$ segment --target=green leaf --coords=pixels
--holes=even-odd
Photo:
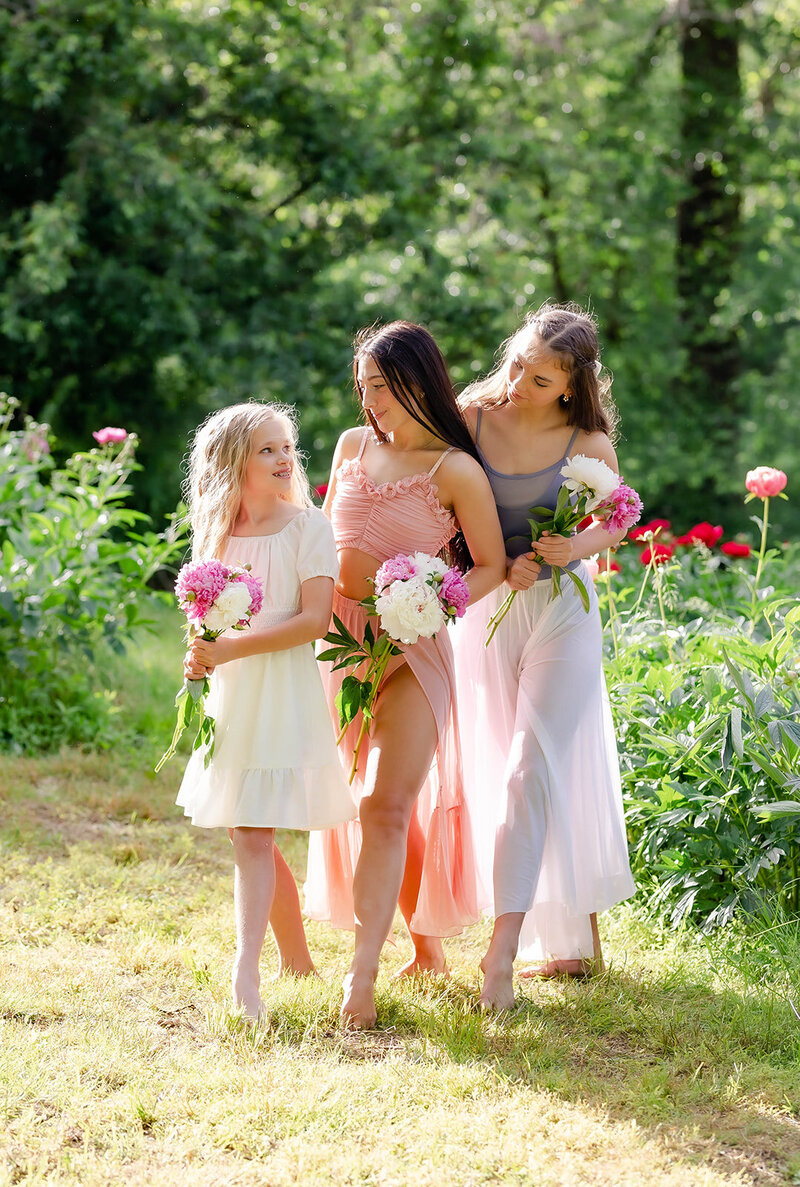
[[[335,698],[335,704],[338,711],[341,726],[351,723],[355,718],[362,706],[364,694],[363,689],[368,682],[363,682],[354,676],[347,676],[343,681],[340,689]]]
[[[730,735],[734,751],[739,759],[743,759],[744,751],[742,732],[742,709],[738,706],[734,706],[731,711],[730,722]]]
[[[584,610],[588,613],[590,609],[590,597],[587,588],[575,572],[567,568],[561,570],[572,582],[577,592],[583,606]]]
[[[800,814],[800,803],[792,801],[777,801],[772,803],[760,805],[751,809],[755,815],[767,817],[787,815],[795,815]]]

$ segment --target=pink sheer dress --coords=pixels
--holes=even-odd
[[[471,833],[464,796],[455,694],[454,660],[446,628],[435,636],[403,647],[403,655],[391,660],[387,675],[406,662],[422,688],[435,718],[438,742],[431,769],[416,803],[415,814],[425,840],[421,885],[411,929],[421,934],[444,936],[456,934],[479,917]],[[355,548],[374,557],[376,567],[397,554],[421,551],[436,556],[457,532],[455,516],[439,503],[433,477],[448,449],[428,472],[405,477],[391,483],[375,484],[365,472],[361,459],[369,434],[366,430],[357,458],[345,460],[337,472],[331,517],[337,549]],[[352,883],[361,843],[361,829],[358,820],[310,836],[308,874],[305,889],[307,916],[344,928],[354,928]],[[332,610],[357,638],[362,638],[368,615],[359,603],[336,592]],[[321,664],[323,682],[332,718],[338,729],[338,715],[333,702],[346,672],[332,670],[331,664]],[[360,724],[352,723],[339,748],[344,769],[349,772]],[[364,737],[352,790],[357,804],[363,794],[363,782],[370,742]]]

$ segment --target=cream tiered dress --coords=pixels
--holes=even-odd
[[[215,750],[207,768],[202,750],[192,754],[176,801],[199,827],[269,827],[306,830],[330,828],[355,816],[355,808],[337,756],[333,729],[312,644],[308,644],[231,661],[217,668],[211,676],[207,711],[215,720]],[[339,570],[331,526],[318,508],[302,509],[281,531],[267,536],[229,537],[223,559],[226,564],[250,565],[253,573],[263,581],[264,604],[249,629],[260,630],[287,620],[300,612],[301,583],[321,575],[335,580]]]

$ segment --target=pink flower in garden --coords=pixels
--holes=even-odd
[[[101,445],[122,443],[126,440],[128,435],[127,431],[121,428],[108,426],[92,433],[95,440]]]
[[[454,609],[457,617],[462,617],[466,610],[470,595],[468,587],[460,571],[456,569],[449,569],[442,579],[440,590],[440,599],[449,607]]]
[[[652,549],[649,547],[643,550],[640,555],[640,560],[643,565],[649,565],[652,559],[654,564],[662,564],[669,560],[674,554],[674,550],[672,546],[665,544],[654,543]]]
[[[702,521],[690,529],[688,533],[677,538],[676,543],[683,546],[691,546],[697,542],[703,543],[706,547],[711,548],[718,542],[724,532],[721,525],[712,525],[706,521]]]
[[[656,518],[645,524],[639,525],[631,530],[629,534],[631,540],[635,540],[642,539],[648,533],[654,534],[660,530],[660,534],[667,532],[671,527],[671,521]]]
[[[189,564],[182,567],[176,580],[175,589],[181,608],[189,620],[201,623],[216,599],[225,587],[228,577],[228,569],[218,560],[208,560]]]
[[[49,455],[50,449],[46,436],[35,432],[31,432],[26,437],[23,444],[23,449],[28,460],[33,462],[44,456]]]
[[[750,557],[751,551],[749,544],[735,541],[727,541],[721,545],[721,552],[730,557]]]
[[[781,492],[787,484],[787,475],[782,471],[772,467],[760,466],[746,473],[745,485],[748,491],[761,498],[773,497]]]
[[[376,591],[384,590],[395,581],[399,580],[404,581],[416,575],[417,569],[410,557],[399,553],[385,562],[378,570],[375,577],[375,587]]]

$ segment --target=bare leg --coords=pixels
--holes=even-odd
[[[290,975],[300,976],[317,975],[309,950],[304,929],[297,883],[277,844],[274,848],[275,866],[275,892],[269,922],[278,947],[280,960],[278,975]]]
[[[274,830],[258,828],[234,828],[232,838],[235,857],[234,900],[237,944],[232,974],[232,985],[234,1004],[243,1008],[248,1018],[257,1019],[264,1010],[259,991],[260,984],[259,961],[267,929],[275,889]]]
[[[481,968],[484,973],[484,982],[479,1001],[480,1006],[486,1010],[507,1010],[512,1008],[515,1000],[513,985],[513,964],[516,954],[524,916],[524,912],[515,912],[501,915],[496,919],[489,947],[481,963]]]
[[[561,976],[584,977],[596,975],[604,970],[604,965],[596,912],[589,915],[593,942],[593,956],[591,960],[577,958],[573,959],[553,959],[539,966],[534,966],[521,970],[518,975],[522,979],[541,978],[553,978]]]
[[[397,977],[414,976],[421,972],[430,972],[447,976],[448,972],[441,939],[414,932],[411,927],[411,920],[416,909],[421,881],[425,846],[425,839],[415,812],[412,812],[408,833],[405,870],[399,898],[399,906],[407,925],[414,948],[414,958],[398,972]]]
[[[416,798],[431,764],[437,740],[435,720],[426,697],[410,669],[404,665],[389,677],[377,703],[360,812],[363,840],[354,878],[355,954],[345,981],[341,1017],[346,1024],[358,1028],[371,1028],[375,1023],[374,984],[377,976],[380,951],[390,929],[403,879],[409,822]]]

